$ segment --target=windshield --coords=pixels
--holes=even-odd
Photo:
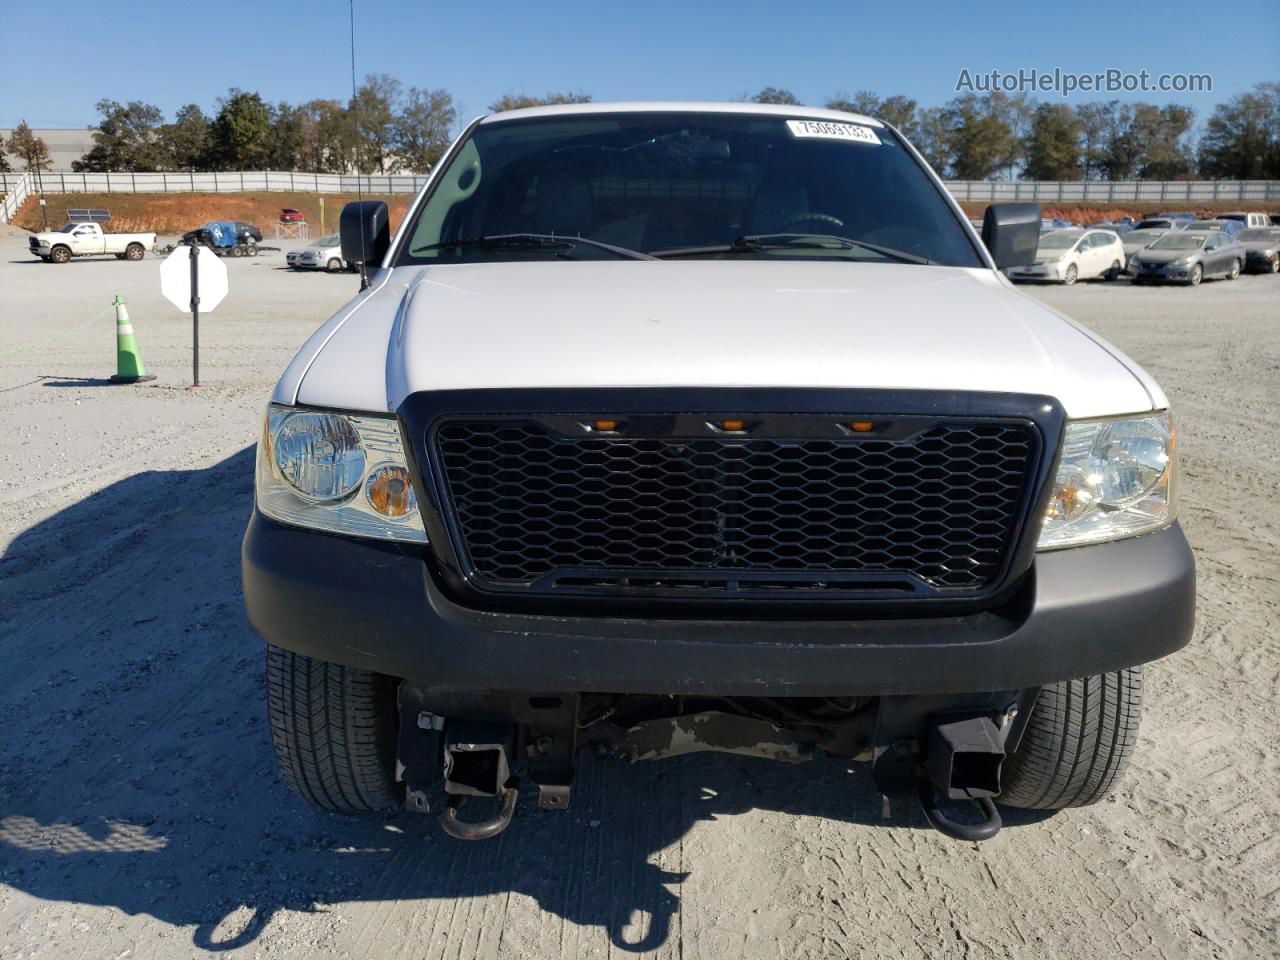
[[[321,247],[332,247],[340,245],[340,235],[332,235],[321,238],[315,242],[314,246]]]
[[[620,259],[670,251],[683,258],[831,259],[884,262],[930,262],[953,266],[982,266],[981,259],[950,205],[897,137],[889,131],[851,123],[816,122],[761,115],[665,112],[567,115],[479,124],[433,184],[432,191],[408,227],[397,265],[535,259]],[[737,244],[740,238],[787,234],[786,241]],[[809,244],[795,236],[822,235]]]
[[[1280,229],[1251,229],[1242,232],[1238,238],[1242,241],[1251,242],[1264,241],[1262,242],[1271,241],[1272,242],[1280,240]]]
[[[1200,234],[1180,232],[1167,234],[1154,242],[1149,249],[1172,250],[1192,250],[1200,248],[1205,242],[1206,234]]]
[[[1057,250],[1069,248],[1077,242],[1082,235],[1078,233],[1059,231],[1043,234],[1039,240],[1039,248],[1043,250]]]

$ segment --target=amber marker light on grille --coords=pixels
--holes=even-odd
[[[605,432],[612,432],[618,430],[618,421],[609,419],[598,419],[593,422],[593,427],[596,431]]]
[[[851,421],[848,425],[852,431],[861,433],[866,432],[871,432],[874,428],[874,423],[870,421]]]
[[[745,422],[740,419],[726,419],[719,423],[720,429],[726,432],[742,432],[745,428]]]

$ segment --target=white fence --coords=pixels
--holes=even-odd
[[[373,194],[414,194],[425,184],[426,175],[350,175],[261,171],[212,173],[89,173],[59,172],[0,174],[0,191],[6,194],[0,205],[0,222],[11,222],[20,207],[32,194],[103,193],[194,193],[287,192],[354,194],[359,190]],[[1038,201],[1046,203],[1110,203],[1141,202],[1183,204],[1213,201],[1280,201],[1280,181],[1130,181],[948,181],[948,189],[959,201]]]
[[[958,201],[1037,201],[1051,203],[1137,202],[1142,203],[1193,203],[1217,201],[1247,202],[1280,200],[1280,181],[1127,181],[948,181],[946,186]]]

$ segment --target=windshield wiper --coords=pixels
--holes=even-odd
[[[568,249],[578,245],[588,245],[626,258],[648,260],[654,260],[658,258],[636,250],[586,238],[536,233],[512,233],[497,235],[488,235],[475,238],[466,238],[429,244],[411,249],[409,254],[416,255],[433,250],[473,247],[490,248],[506,247],[555,248]]]
[[[886,258],[900,262],[926,265],[934,263],[928,258],[876,244],[837,235],[792,233],[773,233],[741,236],[731,244],[711,245],[653,251],[654,256],[661,258],[678,257],[714,253],[749,253],[770,249],[847,249],[861,248]]]

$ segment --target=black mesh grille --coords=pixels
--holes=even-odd
[[[898,441],[869,436],[829,439],[565,435],[537,421],[510,419],[448,420],[434,432],[459,557],[481,584],[590,590],[682,589],[687,591],[736,589],[747,583],[757,590],[980,590],[991,585],[1005,564],[1035,469],[1038,448],[1034,428],[1021,421],[935,422]]]

